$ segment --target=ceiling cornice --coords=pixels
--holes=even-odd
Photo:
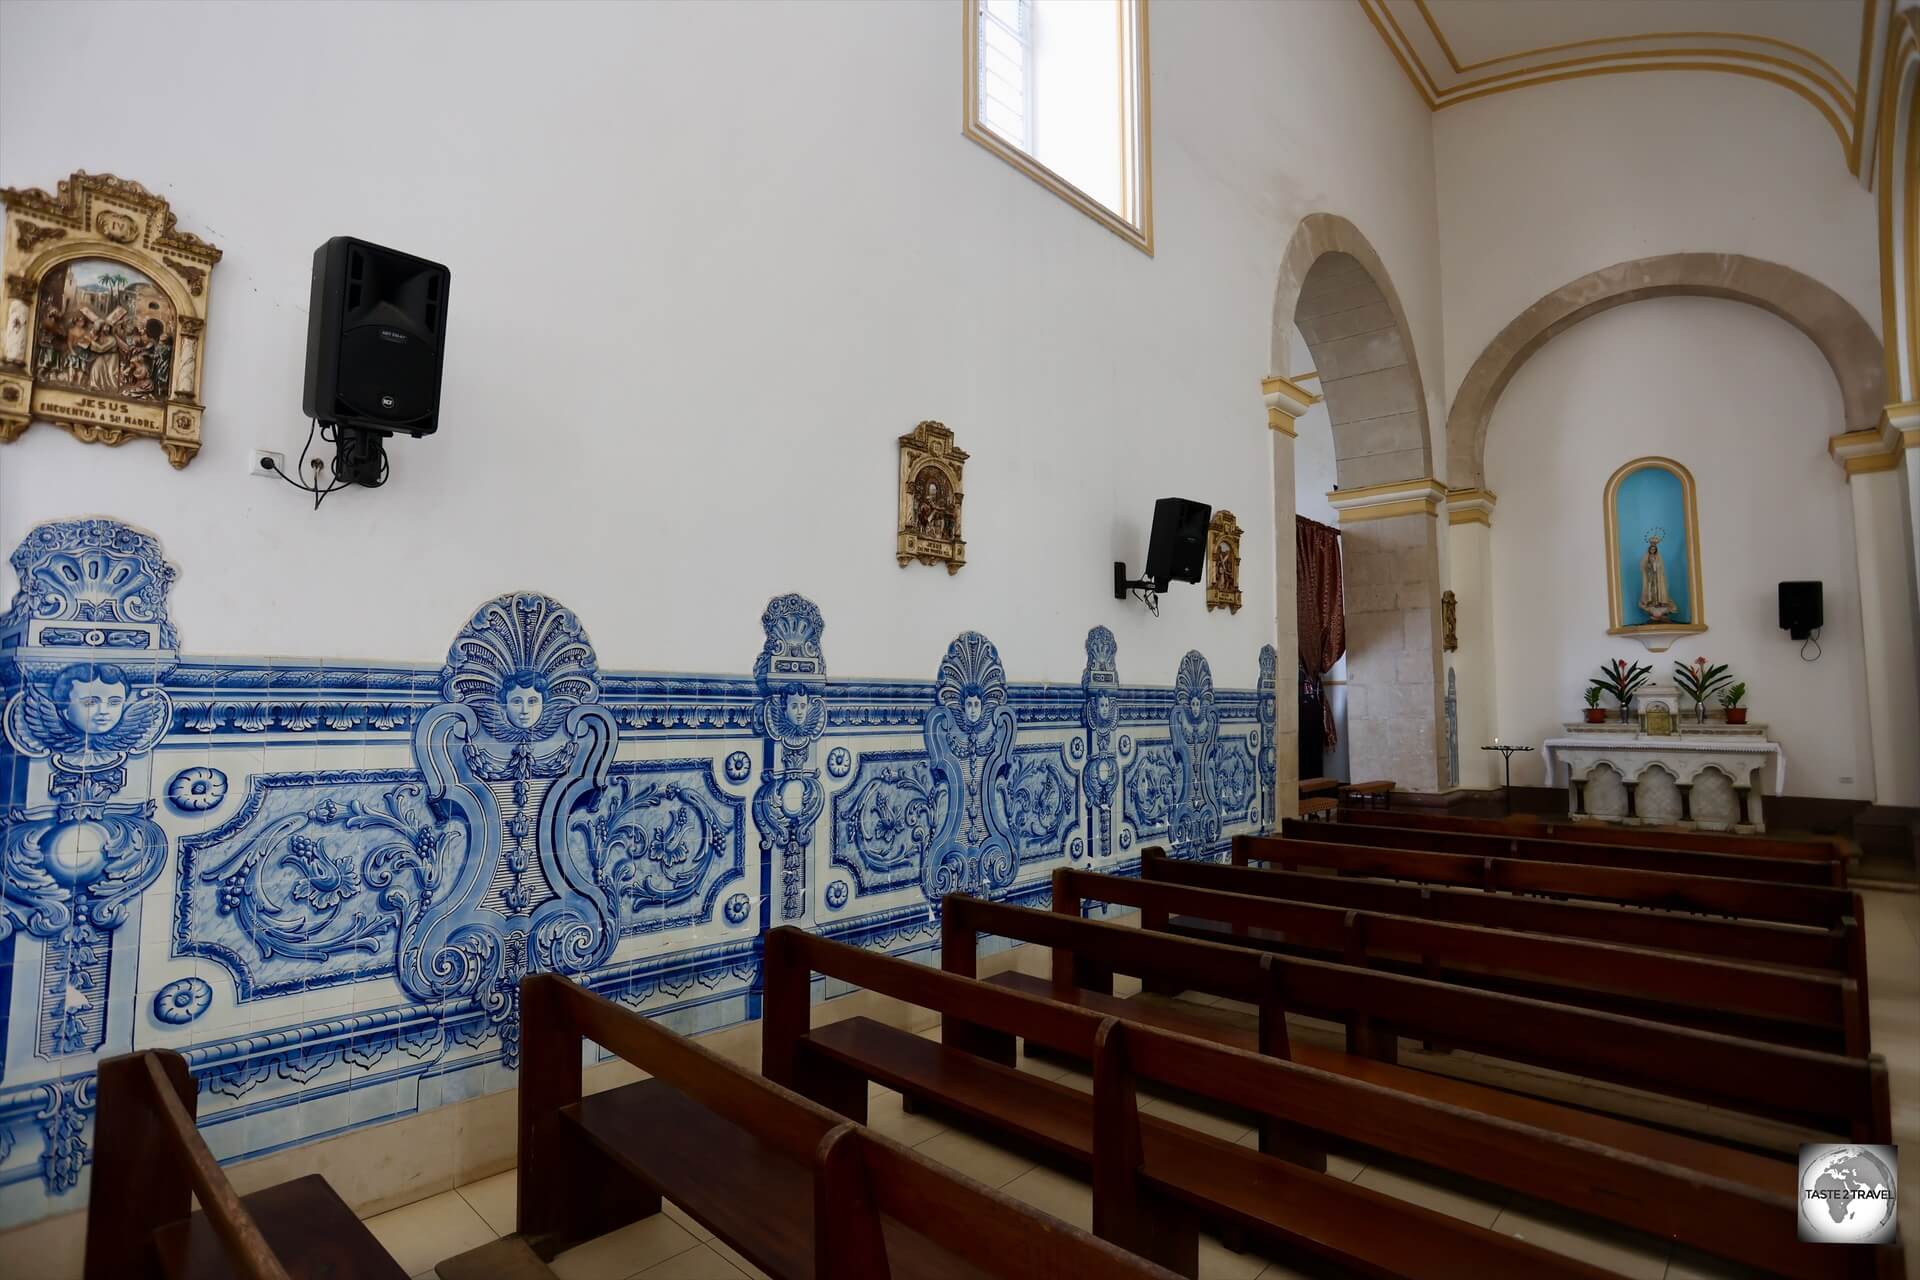
[[[1817,110],[1833,130],[1852,172],[1861,174],[1870,95],[1861,91],[1873,68],[1877,21],[1884,0],[1862,0],[1859,66],[1851,77],[1819,54],[1776,36],[1740,32],[1684,31],[1631,33],[1552,44],[1470,61],[1462,59],[1426,0],[1356,0],[1424,102],[1435,111],[1495,95],[1574,79],[1662,71],[1716,72],[1760,80],[1787,89]]]

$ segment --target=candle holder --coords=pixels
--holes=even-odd
[[[1498,743],[1482,746],[1482,750],[1502,752],[1505,769],[1505,777],[1503,792],[1506,813],[1511,816],[1511,759],[1513,754],[1531,752],[1535,749],[1530,746],[1519,746]]]

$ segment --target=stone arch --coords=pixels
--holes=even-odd
[[[1547,294],[1518,315],[1482,350],[1457,391],[1447,421],[1449,484],[1456,488],[1483,488],[1486,433],[1496,403],[1519,368],[1548,341],[1583,320],[1613,308],[1649,298],[1687,296],[1719,298],[1759,307],[1787,321],[1808,337],[1826,358],[1839,384],[1846,422],[1841,431],[1875,428],[1887,401],[1882,347],[1871,326],[1847,300],[1819,281],[1776,263],[1733,254],[1678,253],[1619,263],[1585,275]]]
[[[1281,374],[1297,372],[1289,368],[1292,329],[1298,328],[1312,353],[1336,442],[1336,475],[1342,489],[1431,476],[1431,436],[1423,385],[1403,306],[1380,257],[1353,222],[1333,214],[1314,213],[1301,220],[1284,254],[1275,295],[1270,368]]]
[[[1440,584],[1437,506],[1432,475],[1431,433],[1422,380],[1404,308],[1381,258],[1354,223],[1331,213],[1314,213],[1301,220],[1283,256],[1274,299],[1270,368],[1291,375],[1292,334],[1297,327],[1312,354],[1333,433],[1337,483],[1343,492],[1365,490],[1367,508],[1341,512],[1347,629],[1347,745],[1354,779],[1390,778],[1408,791],[1435,792],[1445,784],[1441,659],[1438,622]],[[1291,462],[1276,470],[1276,512],[1294,510]],[[1279,554],[1291,565],[1293,522],[1281,518]]]

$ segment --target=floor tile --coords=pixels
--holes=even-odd
[[[946,1131],[946,1125],[924,1113],[910,1115],[904,1112],[900,1094],[890,1093],[869,1100],[867,1125],[875,1131],[906,1145],[916,1145]]]
[[[634,1280],[743,1280],[744,1273],[719,1253],[702,1243],[638,1273]]]
[[[1244,1120],[1223,1116],[1178,1102],[1155,1098],[1140,1105],[1142,1112],[1230,1142],[1236,1142],[1254,1131]]]
[[[1584,1261],[1633,1280],[1662,1280],[1667,1270],[1669,1246],[1665,1241],[1599,1220],[1565,1213],[1547,1206],[1529,1204],[1525,1209],[1510,1207],[1502,1210],[1492,1229],[1548,1250]]]
[[[766,1273],[762,1271],[721,1241],[715,1239],[708,1242],[705,1246],[727,1261],[750,1280],[769,1280]]]
[[[509,1170],[497,1175],[458,1187],[457,1191],[480,1216],[494,1233],[501,1236],[511,1234],[516,1230],[517,1216],[517,1171]]]
[[[640,1271],[693,1248],[699,1243],[672,1219],[663,1213],[650,1216],[560,1254],[549,1264],[558,1280],[625,1280]]]
[[[1327,1173],[1331,1176],[1350,1182],[1356,1179],[1367,1166],[1365,1162],[1330,1150],[1327,1154]],[[1250,1130],[1235,1140],[1237,1145],[1259,1149],[1259,1135],[1257,1130]]]
[[[1005,1185],[1035,1166],[1026,1156],[1007,1151],[966,1133],[949,1130],[917,1145],[920,1153],[988,1186],[997,1188]]]
[[[1004,1185],[1001,1189],[1004,1193],[1052,1216],[1087,1231],[1092,1231],[1091,1189],[1087,1183],[1038,1165]]]
[[[1198,1280],[1253,1280],[1270,1267],[1269,1260],[1254,1252],[1236,1252],[1228,1248],[1213,1236],[1203,1233],[1199,1241]]]
[[[698,1241],[705,1242],[713,1239],[713,1233],[686,1214],[684,1210],[670,1200],[663,1200],[663,1211]]]
[[[1435,1178],[1431,1180],[1371,1164],[1354,1179],[1356,1184],[1485,1227],[1491,1227],[1503,1208],[1500,1202],[1485,1199],[1464,1189]]]
[[[449,1191],[367,1219],[366,1227],[409,1276],[433,1269],[440,1261],[483,1245],[498,1237],[488,1224],[457,1192]]]

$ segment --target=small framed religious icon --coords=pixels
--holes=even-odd
[[[1701,578],[1700,539],[1693,477],[1685,466],[1667,457],[1641,457],[1624,464],[1609,478],[1604,497],[1610,635],[1632,635],[1653,652],[1666,651],[1679,636],[1706,631]]]
[[[1240,587],[1240,547],[1242,531],[1233,513],[1222,508],[1214,514],[1208,527],[1206,570],[1206,607],[1209,611],[1224,608],[1235,614],[1241,606],[1243,596]]]
[[[56,195],[37,189],[0,189],[4,208],[4,330],[0,332],[0,444],[15,441],[34,420],[53,423],[83,442],[117,445],[136,438],[156,439],[175,468],[184,468],[201,446],[201,368],[211,270],[221,257],[219,249],[177,227],[168,202],[135,182],[79,172],[59,184]]]
[[[940,422],[923,421],[911,432],[900,437],[899,518],[896,558],[902,567],[916,561],[928,565],[944,564],[951,576],[965,564],[965,543],[962,536],[963,468],[969,455],[955,446],[953,433]]]

